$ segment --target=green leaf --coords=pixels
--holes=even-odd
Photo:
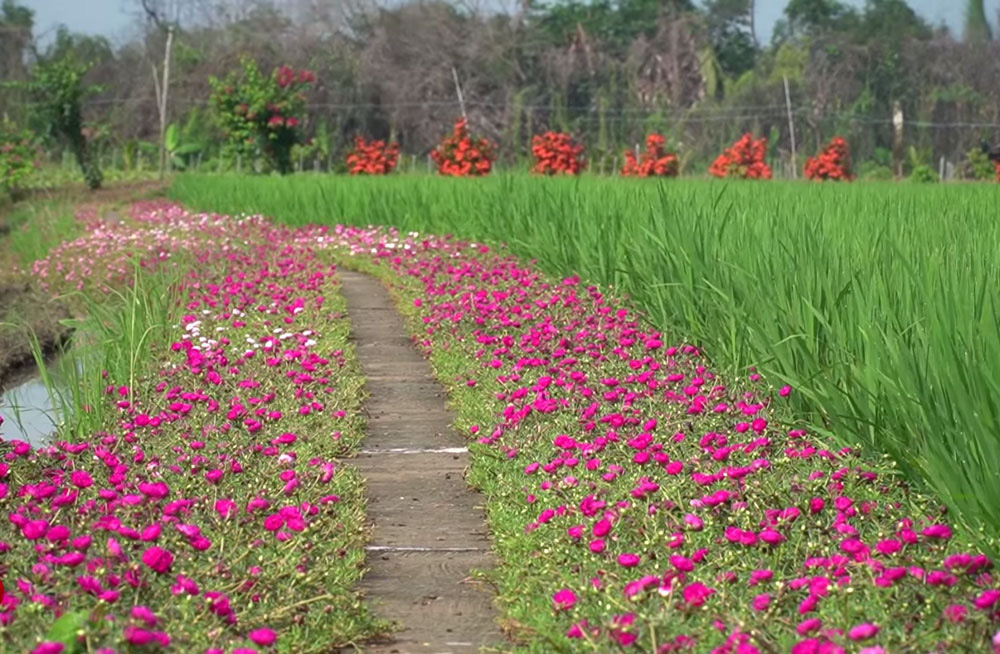
[[[77,611],[64,614],[54,622],[45,636],[45,640],[62,643],[66,647],[65,654],[73,654],[82,651],[79,643],[77,639],[77,632],[83,629],[88,617],[87,612]]]
[[[167,128],[165,134],[165,147],[168,152],[174,152],[179,145],[179,129],[176,123],[171,123]]]

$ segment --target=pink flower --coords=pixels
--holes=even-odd
[[[949,622],[956,623],[960,623],[964,621],[968,613],[968,608],[961,604],[953,604],[946,607],[944,611],[944,616]]]
[[[61,654],[64,650],[64,644],[59,642],[43,641],[32,650],[31,649],[31,654]]]
[[[44,536],[48,529],[48,523],[43,520],[28,521],[21,527],[22,535],[28,540],[38,540]]]
[[[567,588],[565,588],[555,592],[552,598],[556,610],[566,610],[570,609],[575,605],[577,598],[574,592]]]
[[[684,600],[690,605],[696,607],[702,606],[710,595],[715,593],[714,589],[710,588],[699,582],[694,582],[684,587],[682,592]]]
[[[143,553],[142,558],[143,563],[156,572],[161,574],[169,572],[174,558],[171,552],[165,549],[154,546],[146,549]]]
[[[937,539],[946,540],[952,538],[952,530],[946,525],[935,524],[927,527],[921,532],[924,537]]]
[[[770,605],[771,599],[770,595],[768,593],[760,594],[753,598],[752,602],[752,606],[755,611],[761,611],[766,609]]]
[[[143,621],[148,627],[154,627],[157,623],[158,620],[154,613],[148,607],[141,605],[136,605],[131,610],[131,616],[136,619]]]
[[[876,544],[875,548],[878,553],[884,555],[889,555],[898,552],[902,547],[901,541],[894,539],[888,539],[880,541]]]
[[[70,483],[79,488],[88,488],[93,484],[93,480],[90,474],[82,470],[74,470],[70,475]]]
[[[797,625],[796,630],[799,635],[804,635],[818,630],[822,624],[820,619],[816,618],[809,618],[804,620]]]
[[[875,636],[879,631],[879,627],[871,623],[862,623],[851,628],[847,636],[852,640],[866,640]]]
[[[270,646],[276,641],[277,635],[273,630],[266,628],[260,628],[250,632],[247,637],[257,645],[264,646]]]
[[[640,558],[638,555],[630,553],[624,553],[618,556],[618,561],[619,565],[628,568],[633,567],[639,564]]]
[[[992,608],[1000,599],[1000,590],[991,589],[984,591],[973,600],[973,603],[975,607],[981,610],[986,610]]]

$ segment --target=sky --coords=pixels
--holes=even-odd
[[[73,31],[104,35],[116,41],[128,34],[130,24],[134,19],[139,8],[139,0],[20,0],[22,4],[35,11],[36,33],[44,38],[53,34],[57,25],[63,23]],[[961,34],[964,9],[962,0],[909,0],[909,4],[933,25],[947,24],[957,36]],[[769,42],[775,21],[780,18],[787,0],[757,0],[756,6],[758,37],[763,44]],[[1000,0],[986,0],[987,15],[995,26]],[[863,0],[846,0],[850,5],[863,6]]]

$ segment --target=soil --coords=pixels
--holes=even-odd
[[[71,317],[65,305],[51,299],[32,285],[26,278],[5,278],[0,277],[0,389],[14,385],[23,375],[23,370],[34,370],[35,363],[31,351],[30,342],[23,328],[11,325],[27,324],[34,332],[45,355],[50,355],[68,338],[70,330],[59,321]]]
[[[481,647],[502,643],[489,586],[473,578],[474,570],[489,569],[493,564],[480,497],[464,482],[468,459],[465,439],[451,428],[452,417],[446,409],[444,389],[432,378],[430,367],[413,345],[387,291],[371,276],[345,271],[340,273],[357,354],[366,379],[368,432],[355,463],[367,481],[368,512],[373,531],[362,588],[380,616],[398,623],[399,628],[389,639],[358,646],[364,653],[415,653],[478,652]]]

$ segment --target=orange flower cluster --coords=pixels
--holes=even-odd
[[[450,135],[446,136],[431,154],[432,159],[437,166],[439,174],[458,177],[475,176],[485,176],[491,171],[492,163],[495,158],[495,145],[486,138],[474,138],[469,135],[466,119],[462,118],[456,121],[453,131]]]
[[[746,133],[731,146],[718,156],[709,169],[709,173],[717,177],[740,177],[746,179],[769,179],[773,176],[771,169],[764,160],[767,147],[767,138],[755,140],[752,134]]]
[[[805,177],[810,180],[822,181],[827,180],[838,180],[851,181],[854,177],[850,172],[849,152],[846,140],[839,136],[832,139],[823,150],[815,157],[807,158],[804,168]]]
[[[666,152],[665,145],[665,139],[661,134],[653,133],[647,136],[644,150],[639,159],[630,149],[624,153],[625,162],[621,172],[621,176],[648,177],[652,176],[663,177],[676,177],[679,172],[679,160],[675,153]]]
[[[531,150],[536,162],[532,170],[533,173],[549,175],[561,174],[578,175],[585,167],[585,162],[583,156],[584,146],[576,143],[568,133],[548,131],[543,134],[533,136]]]
[[[382,140],[367,141],[362,137],[358,136],[355,140],[355,147],[346,157],[348,170],[351,175],[383,175],[391,173],[397,165],[399,153],[399,146],[397,142],[387,143]]]

